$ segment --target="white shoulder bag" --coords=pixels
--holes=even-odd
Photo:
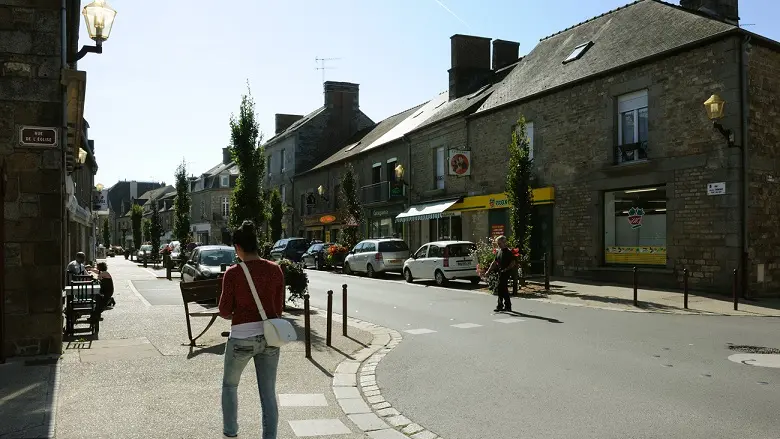
[[[280,347],[288,343],[297,339],[297,335],[295,330],[289,321],[280,318],[268,319],[258,295],[253,280],[245,263],[241,262],[239,265],[242,267],[262,320],[265,338],[269,347]]]

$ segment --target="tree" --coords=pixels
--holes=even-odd
[[[274,242],[282,238],[282,227],[284,212],[284,207],[281,199],[281,195],[278,189],[274,188],[271,192],[269,199],[270,209],[270,217],[271,241]]]
[[[109,227],[109,223],[108,218],[105,218],[103,223],[102,234],[103,241],[104,245],[105,248],[109,248],[111,245],[111,239]]]
[[[186,163],[183,161],[177,168],[175,175],[175,183],[177,194],[174,203],[174,235],[181,245],[185,245],[189,243],[190,233],[190,215],[191,201],[189,193],[189,183],[187,176]]]
[[[150,223],[150,239],[152,246],[153,251],[158,251],[160,246],[160,237],[162,236],[163,232],[158,203],[156,199],[151,199],[151,217],[149,221]]]
[[[354,170],[351,165],[347,165],[346,170],[341,179],[341,193],[335,196],[341,196],[342,216],[345,220],[346,227],[342,228],[342,235],[340,238],[346,247],[351,248],[360,241],[360,226],[362,223],[362,207],[358,195],[357,178]]]
[[[230,218],[229,223],[232,228],[237,228],[245,220],[252,220],[258,229],[265,219],[265,206],[262,194],[262,181],[265,170],[265,156],[260,143],[262,139],[255,113],[255,103],[248,89],[247,94],[243,95],[238,116],[232,115],[230,121],[231,136],[230,149],[233,159],[239,170],[239,175],[231,196],[230,207]]]
[[[139,249],[142,244],[142,229],[143,207],[134,204],[131,209],[131,217],[133,240],[133,245],[135,249]]]
[[[144,218],[143,221],[142,229],[143,235],[143,242],[145,243],[150,241],[151,237],[151,222],[149,218]]]
[[[506,185],[506,191],[510,204],[510,221],[512,233],[509,239],[509,245],[520,250],[522,264],[530,259],[530,239],[532,228],[531,220],[532,204],[532,190],[530,184],[533,163],[530,157],[529,141],[526,132],[525,119],[521,116],[513,133],[509,147],[509,164]]]

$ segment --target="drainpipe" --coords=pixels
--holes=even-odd
[[[0,211],[0,236],[0,260],[4,261],[0,269],[0,364],[6,363],[4,347],[5,349],[5,254],[4,250],[5,246],[5,216],[4,211]],[[0,199],[4,200],[6,191],[7,181],[5,159],[0,165]]]
[[[749,288],[750,265],[749,260],[748,221],[748,211],[749,189],[748,179],[749,141],[749,101],[748,78],[748,53],[750,46],[750,35],[746,35],[740,43],[739,62],[740,78],[739,76],[741,101],[740,102],[741,125],[741,152],[742,154],[740,176],[742,188],[741,204],[740,208],[742,229],[741,234],[741,241],[742,253],[740,263],[740,270],[742,274],[742,291],[744,297],[750,297]]]
[[[407,146],[407,150],[406,167],[409,174],[409,179],[411,179],[411,141],[408,136],[404,135],[403,138]],[[412,206],[412,194],[411,185],[403,185],[405,191],[407,189],[407,204],[405,208],[406,210]],[[407,221],[404,224],[404,228],[408,231],[407,235],[408,239],[407,245],[412,241],[412,223]]]
[[[67,112],[68,108],[67,101],[67,85],[61,85],[62,89],[62,116],[60,137],[61,173],[60,191],[61,207],[61,222],[60,238],[61,266],[65,266],[68,258],[66,250],[68,223],[66,204],[67,203],[66,178],[67,169],[66,166],[66,158],[68,131],[67,123],[68,119]],[[63,71],[68,68],[68,61],[67,57],[69,45],[67,39],[68,35],[67,25],[68,26],[67,13],[69,0],[61,0],[61,76]],[[60,290],[64,289],[64,276],[60,276]]]

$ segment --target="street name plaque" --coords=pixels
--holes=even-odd
[[[22,126],[20,128],[19,145],[25,147],[56,147],[58,144],[58,129],[51,127],[42,127]]]

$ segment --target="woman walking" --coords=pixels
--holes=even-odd
[[[278,410],[275,387],[279,357],[279,348],[268,346],[263,333],[263,325],[261,317],[248,282],[248,277],[240,265],[234,265],[225,272],[219,306],[220,315],[224,318],[232,320],[232,326],[224,357],[224,370],[222,392],[223,430],[224,437],[238,437],[238,424],[237,420],[238,404],[237,388],[243,371],[250,359],[254,361],[262,412],[262,439],[277,439]],[[259,257],[256,232],[254,222],[244,221],[242,225],[233,232],[232,239],[237,255],[246,266],[268,320],[281,317],[284,298],[284,277],[281,269],[277,264]]]

